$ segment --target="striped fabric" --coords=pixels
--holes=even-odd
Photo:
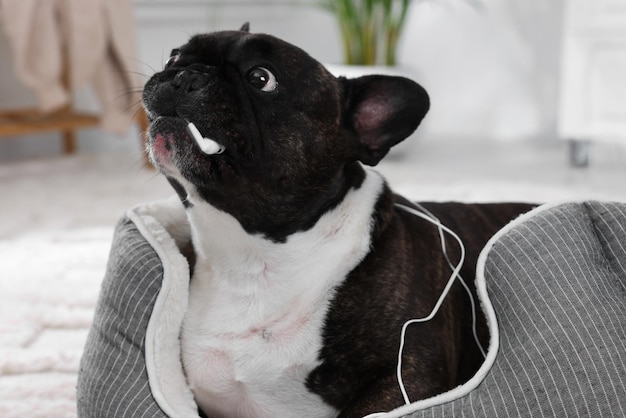
[[[141,417],[166,417],[153,398],[148,382],[144,352],[146,330],[155,301],[160,289],[163,276],[163,267],[155,251],[130,220],[124,218],[117,225],[105,277],[96,310],[95,317],[81,361],[77,390],[78,416],[86,418]]]
[[[626,248],[626,204],[589,202],[564,204],[538,211],[500,234],[487,255],[484,272],[488,291],[498,319],[500,334],[500,349],[493,365],[480,385],[460,398],[404,416],[416,417],[626,417]],[[163,266],[158,254],[132,221],[124,217],[117,226],[106,275],[81,364],[78,385],[78,417],[166,417],[150,389],[145,356],[145,333],[163,280]]]
[[[500,332],[500,350],[492,368],[482,384],[468,395],[455,401],[409,415],[415,417],[626,417],[626,204],[590,202],[566,204],[540,212],[510,230],[496,241],[488,255],[484,272],[490,297],[498,319]]]

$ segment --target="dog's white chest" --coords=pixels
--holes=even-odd
[[[337,208],[324,215],[311,230],[290,236],[286,243],[274,243],[260,237],[247,235],[229,215],[196,204],[189,214],[199,259],[190,289],[189,305],[181,333],[182,357],[189,384],[200,407],[211,417],[333,417],[339,413],[306,388],[306,378],[319,363],[318,356],[323,344],[322,336],[325,317],[336,288],[369,251],[372,211],[383,182],[377,174],[369,174],[359,190],[351,192]],[[206,211],[213,211],[207,221]],[[199,219],[199,209],[204,212]]]
[[[283,305],[287,298],[277,302],[276,293],[281,291],[267,283],[253,295],[231,289],[213,287],[192,286],[189,311],[184,324],[183,338],[183,359],[189,383],[199,405],[210,417],[331,417],[336,415],[336,411],[323,403],[321,399],[307,390],[305,386],[305,378],[318,364],[317,356],[321,346],[321,330],[331,291],[317,295],[304,294]],[[216,296],[207,300],[200,295],[206,296],[211,291]]]

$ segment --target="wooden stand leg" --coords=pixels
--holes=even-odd
[[[75,152],[77,148],[76,143],[76,135],[75,131],[71,130],[68,130],[63,132],[63,152],[66,154],[71,154]]]

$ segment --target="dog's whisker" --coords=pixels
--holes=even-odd
[[[124,98],[136,95],[140,95],[143,93],[143,89],[134,89],[128,90],[124,89],[116,92],[117,94],[111,98],[111,101],[120,100]]]
[[[127,71],[127,73],[137,75],[142,77],[143,78],[148,79],[152,76],[150,75],[142,72],[136,71]],[[153,73],[157,71],[153,70]]]
[[[151,73],[156,73],[157,71],[157,70],[145,61],[141,60],[137,58],[133,57],[134,58],[130,58],[131,60],[136,62],[136,63],[140,64],[149,69],[153,72]],[[146,74],[139,73],[137,74],[144,75]]]
[[[131,104],[125,109],[123,113],[125,113],[129,112],[134,109],[135,117],[143,108],[141,100],[139,100]]]

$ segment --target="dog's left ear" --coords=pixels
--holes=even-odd
[[[245,22],[241,27],[239,30],[239,31],[244,32],[249,32],[250,30],[250,24],[249,22]]]
[[[375,166],[389,152],[390,148],[403,140],[413,133],[428,111],[430,104],[427,92],[420,85],[409,79],[402,77],[372,75],[353,79],[341,79],[345,87],[344,115],[346,120],[357,135],[359,140],[359,154],[357,158],[365,164]]]

